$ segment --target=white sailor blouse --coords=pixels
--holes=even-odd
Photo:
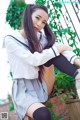
[[[45,63],[49,60],[55,57],[60,55],[56,47],[56,43],[52,46],[53,47],[48,49],[42,50],[42,52],[41,53],[37,52],[31,53],[31,51],[27,48],[18,42],[13,38],[9,36],[6,36],[4,40],[4,44],[3,44],[6,48],[8,56],[8,58],[11,70],[13,75],[13,79],[20,78],[33,79],[38,78],[39,66],[44,64]],[[62,53],[73,65],[74,60],[77,56],[71,51],[65,51]],[[14,31],[11,35],[18,39],[19,41],[23,42],[23,43],[28,45],[28,43],[26,39],[22,37],[20,33],[18,32],[20,31]],[[46,37],[43,35],[42,34],[41,41],[40,41],[43,48],[47,43]],[[40,37],[40,33],[37,33],[38,37]]]

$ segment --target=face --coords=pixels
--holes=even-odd
[[[32,14],[32,19],[34,28],[36,32],[37,32],[44,28],[44,27],[48,20],[48,15],[45,11],[41,9],[39,9],[35,10]]]

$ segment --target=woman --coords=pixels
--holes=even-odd
[[[78,65],[80,61],[79,60],[76,56],[73,56],[72,49],[70,46],[64,45],[57,45],[55,42],[55,37],[48,25],[47,23],[48,19],[48,12],[46,7],[42,5],[28,5],[25,9],[23,19],[23,29],[19,31],[15,31],[15,32],[10,34],[10,35],[5,37],[5,45],[7,50],[8,56],[9,61],[14,80],[13,82],[12,93],[12,97],[15,109],[19,117],[19,120],[23,120],[26,115],[29,116],[35,120],[51,120],[51,116],[50,112],[43,103],[48,99],[48,95],[47,88],[46,84],[42,77],[43,75],[43,66],[49,67],[49,66],[53,64],[59,68],[62,71],[72,76],[80,76],[76,71],[77,71],[77,67],[69,63],[70,58],[72,61],[71,62],[73,63]],[[68,68],[68,69],[62,67],[62,65],[60,66],[59,67],[60,63],[65,65],[67,62]],[[45,35],[40,36],[40,32],[43,28]],[[66,56],[67,58],[67,59],[65,58]],[[67,56],[68,53],[68,58]],[[70,71],[69,69],[70,66]],[[63,59],[63,63],[62,61]],[[59,62],[59,66],[58,64]]]

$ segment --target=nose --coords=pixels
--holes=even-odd
[[[40,27],[42,23],[40,22],[42,21],[38,21],[37,23],[37,27],[38,25]]]

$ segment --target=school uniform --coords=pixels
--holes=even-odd
[[[13,76],[12,96],[12,97],[15,109],[20,119],[21,120],[22,120],[27,112],[27,111],[31,104],[35,103],[36,102],[40,102],[45,103],[43,102],[47,101],[48,97],[47,87],[45,82],[46,81],[42,80],[42,84],[38,79],[39,68],[38,66],[45,64],[47,61],[55,57],[60,55],[56,47],[56,44],[53,45],[52,48],[46,49],[44,50],[40,53],[37,52],[31,53],[29,49],[24,46],[13,38],[9,36],[7,36],[4,41],[4,45],[6,48],[8,56],[8,58],[10,66]],[[20,41],[27,45],[28,45],[27,39],[23,38],[19,32],[17,31],[14,32],[10,34]],[[73,62],[76,57],[74,53],[66,51],[67,52],[63,52],[63,54],[70,62],[70,59],[72,64]],[[40,43],[43,50],[44,47],[47,43],[46,37],[43,34],[40,41]],[[38,38],[40,37],[40,33],[37,33]]]

